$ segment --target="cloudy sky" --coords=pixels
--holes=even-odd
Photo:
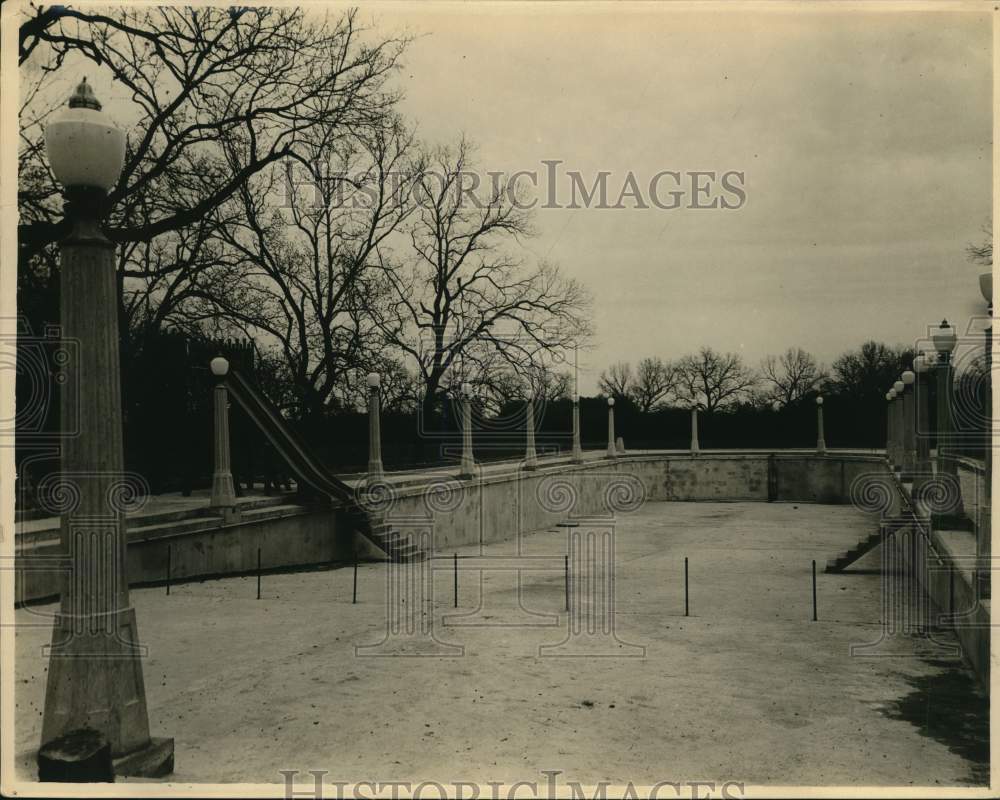
[[[463,4],[404,6],[385,2],[363,6],[364,20],[382,30],[414,34],[400,79],[406,94],[404,109],[428,141],[453,141],[463,132],[479,145],[480,164],[487,170],[544,170],[542,159],[557,159],[589,181],[605,170],[612,199],[630,170],[643,184],[661,170],[744,171],[746,202],[740,209],[539,209],[538,234],[527,246],[588,285],[595,296],[596,347],[581,358],[581,392],[592,391],[602,365],[651,355],[674,358],[704,345],[743,353],[751,362],[790,346],[802,346],[826,361],[867,338],[910,343],[943,316],[964,322],[982,310],[976,267],[965,259],[965,244],[980,238],[991,213],[991,17],[981,4],[948,11],[896,13],[825,8],[715,9],[693,6],[573,4]]]

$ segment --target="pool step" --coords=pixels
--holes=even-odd
[[[386,552],[390,560],[397,562],[419,561],[426,558],[426,554],[412,540],[410,535],[401,533],[389,524],[385,523],[373,523],[369,529],[368,538]]]
[[[884,537],[900,529],[914,524],[915,520],[912,514],[909,513],[883,519],[880,524],[880,528],[863,539],[848,550],[841,553],[836,557],[827,561],[825,572],[830,573],[837,573],[842,572],[849,566],[861,558],[880,544]]]

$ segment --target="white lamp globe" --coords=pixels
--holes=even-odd
[[[609,397],[607,403],[609,407],[613,407],[615,404],[615,400],[613,397]]]
[[[886,393],[886,400],[890,402],[894,399],[894,392],[890,390],[890,391]]]
[[[822,406],[825,399],[821,396],[817,396],[816,399],[816,403],[818,406]]]
[[[897,395],[901,395],[904,389],[904,383],[900,380],[898,380],[893,383],[893,388],[896,394]]]
[[[957,335],[953,327],[948,324],[947,320],[943,320],[940,326],[933,331],[932,336],[932,340],[936,350],[940,353],[946,354],[950,353],[954,350],[957,340]]]
[[[901,378],[905,385],[913,385],[915,378],[915,374],[912,370],[907,370],[902,373]]]
[[[212,374],[218,377],[223,377],[228,374],[229,368],[229,363],[227,359],[221,356],[219,356],[212,359],[210,363],[210,367]]]
[[[929,366],[925,354],[920,351],[914,359],[912,363],[913,371],[917,374],[922,374],[926,372]]]
[[[111,190],[118,181],[125,159],[125,133],[111,123],[84,77],[67,105],[45,129],[45,145],[50,165],[57,180],[65,187],[95,187],[106,192]]]
[[[369,388],[376,388],[380,386],[380,373],[372,372],[367,374],[367,384]]]

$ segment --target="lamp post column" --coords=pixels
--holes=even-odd
[[[886,418],[887,422],[886,433],[886,458],[889,465],[892,465],[894,456],[893,452],[894,422],[894,403],[893,405],[894,394],[891,389],[885,396],[887,402],[886,411]]]
[[[372,372],[367,375],[368,399],[369,442],[368,477],[369,481],[377,481],[382,479],[384,475],[381,452],[380,415],[380,377],[378,373]]]
[[[698,436],[698,409],[696,406],[691,408],[691,439],[690,450],[692,456],[696,456],[700,453],[700,448]]]
[[[534,409],[534,397],[529,393],[525,405],[526,435],[526,449],[525,462],[524,466],[526,470],[533,470],[538,468],[535,440]]]
[[[951,361],[951,355],[957,340],[954,330],[945,319],[932,335],[933,342],[938,353],[937,362],[937,401],[936,405],[937,429],[937,467],[940,472],[956,475],[956,465],[950,455],[951,441],[953,426],[951,405],[953,392],[953,373]]]
[[[104,120],[99,103],[84,80],[71,100],[69,111],[46,127],[46,142],[51,168],[66,190],[68,234],[61,242],[60,311],[63,338],[78,343],[77,360],[63,368],[65,379],[60,405],[62,429],[76,433],[63,440],[61,480],[73,502],[60,519],[60,544],[71,565],[61,577],[60,608],[53,626],[42,726],[42,746],[80,727],[95,729],[108,740],[118,775],[163,775],[173,770],[173,740],[150,738],[135,610],[130,604],[126,567],[126,541],[124,505],[130,490],[124,475],[116,264],[113,246],[101,228],[108,190],[117,182],[124,156],[124,135]]]
[[[816,399],[817,409],[817,453],[821,455],[825,454],[826,450],[826,446],[824,432],[824,425],[823,408],[824,398],[818,395]]]
[[[931,475],[929,432],[929,388],[927,372],[930,367],[926,354],[920,352],[914,360],[913,366],[916,377],[914,384],[914,395],[916,428],[915,433],[915,457],[913,493],[915,497],[921,497],[921,487]]]
[[[471,391],[471,386],[467,383],[462,383],[462,451],[460,477],[465,478],[472,478],[475,473],[475,465],[473,453],[472,434]]]
[[[903,469],[903,463],[905,447],[904,442],[905,419],[904,400],[904,384],[900,379],[893,384],[895,409],[894,416],[894,455],[893,467],[897,476],[901,476]]]
[[[904,480],[912,481],[915,472],[916,450],[916,428],[914,386],[915,374],[907,369],[901,376],[904,388],[902,401],[903,423],[903,437],[902,476]]]
[[[950,353],[946,352],[938,354],[936,373],[937,387],[936,409],[937,429],[937,467],[939,471],[950,473],[954,471],[954,465],[951,458],[947,457],[951,446],[952,420],[950,398],[953,390],[952,369]]]
[[[572,463],[581,463],[583,460],[581,441],[580,422],[579,399],[579,395],[574,395],[573,400],[573,409],[572,407],[573,416],[572,420],[573,426],[572,459]]]
[[[213,396],[214,410],[214,468],[210,506],[215,507],[233,508],[236,504],[230,458],[230,436],[228,410],[229,402],[225,379],[229,369],[229,362],[220,356],[213,359],[210,364],[210,369],[216,380]]]
[[[615,442],[614,411],[615,401],[613,397],[608,397],[608,434],[607,457],[612,459],[617,458],[617,452]]]

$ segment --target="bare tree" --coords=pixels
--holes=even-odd
[[[579,283],[564,277],[556,266],[543,262],[534,268],[524,263],[515,246],[532,232],[529,215],[498,181],[477,194],[479,180],[471,159],[472,148],[463,138],[455,148],[437,148],[420,182],[417,211],[409,227],[411,260],[401,268],[382,250],[385,283],[394,301],[384,311],[376,311],[377,322],[387,342],[412,357],[424,386],[422,402],[427,419],[432,416],[435,403],[452,383],[496,369],[497,358],[521,373],[589,335],[585,314],[591,299]]]
[[[708,347],[701,349],[697,355],[683,357],[678,364],[679,395],[685,402],[710,412],[739,401],[757,384],[757,376],[745,366],[740,356],[732,353],[720,353]]]
[[[358,369],[344,376],[342,384],[338,386],[337,397],[344,407],[362,411],[366,409],[368,394],[367,377],[370,372],[377,372],[380,377],[380,405],[382,410],[388,412],[413,412],[419,399],[420,387],[418,380],[406,367],[402,361],[388,353],[375,354],[365,369]]]
[[[966,252],[969,259],[972,263],[984,266],[992,266],[993,262],[993,244],[992,221],[988,221],[983,227],[982,231],[984,235],[984,239],[980,242],[967,245]]]
[[[806,395],[815,389],[827,378],[827,374],[810,354],[800,348],[790,348],[779,356],[768,355],[761,363],[761,373],[771,396],[786,405]]]
[[[867,341],[858,348],[840,355],[833,363],[833,388],[839,393],[858,400],[878,402],[898,378],[902,371],[910,368],[914,354],[913,348],[893,346],[874,341]]]
[[[27,85],[21,123],[18,238],[23,275],[60,236],[60,192],[44,157],[41,132],[50,112],[66,101],[51,85],[68,54],[80,53],[129,92],[138,118],[129,135],[124,171],[109,199],[109,237],[123,245],[119,260],[124,316],[159,322],[186,299],[186,286],[195,282],[203,295],[211,283],[200,273],[215,255],[208,246],[208,225],[223,222],[216,213],[255,177],[290,158],[306,159],[312,130],[318,125],[345,131],[368,124],[392,106],[396,98],[386,87],[406,43],[403,39],[372,39],[357,24],[356,12],[325,18],[308,17],[301,8],[231,7],[119,7],[100,13],[60,6],[30,5],[19,29],[20,61]],[[154,308],[163,302],[168,307],[157,316]]]
[[[411,133],[392,115],[346,134],[335,124],[314,126],[304,152],[298,177],[290,181],[288,171],[276,167],[255,177],[239,190],[235,215],[214,234],[221,247],[216,274],[226,285],[226,292],[206,292],[187,309],[194,318],[218,318],[248,332],[262,334],[278,344],[300,398],[300,414],[321,414],[328,403],[351,406],[357,399],[350,375],[390,364],[384,355],[381,334],[372,321],[372,308],[389,300],[381,274],[379,252],[413,210],[410,194],[422,171],[421,162],[413,157]],[[284,207],[275,209],[274,196],[284,193]]]
[[[631,365],[627,362],[621,361],[613,364],[606,370],[601,373],[598,382],[599,391],[604,395],[621,398],[630,396],[633,380]]]
[[[658,357],[648,357],[640,360],[637,366],[635,377],[631,382],[628,395],[642,412],[647,413],[663,405],[667,397],[674,391],[678,384],[679,372],[676,364],[664,360]]]
[[[488,371],[473,378],[476,385],[484,390],[478,395],[484,398],[484,408],[496,411],[511,403],[526,400],[529,396],[540,402],[549,402],[570,397],[573,385],[572,374],[566,371],[557,372],[549,364],[542,363],[528,367],[520,374],[512,368]]]

